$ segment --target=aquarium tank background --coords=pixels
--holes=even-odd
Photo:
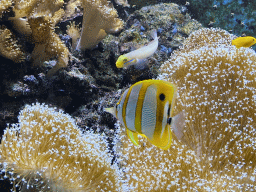
[[[175,0],[171,1],[161,0],[55,0],[0,0],[0,127],[1,131],[0,154],[0,191],[98,191],[137,192],[178,191],[256,191],[256,64],[255,43],[256,6],[254,0]],[[161,84],[153,84],[149,88],[138,82],[156,79],[165,81],[175,87],[173,103],[162,105],[168,95],[161,94]],[[150,135],[162,139],[168,134],[171,142],[170,148],[164,150],[152,144]],[[117,60],[124,64],[122,68],[117,68]],[[133,84],[140,86],[129,90]],[[145,130],[146,125],[151,128]]]

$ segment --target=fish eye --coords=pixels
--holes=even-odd
[[[129,61],[127,59],[123,59],[124,63],[125,62]]]
[[[163,101],[165,100],[165,96],[162,92],[159,96],[159,98],[162,102]]]
[[[172,117],[169,117],[167,120],[167,124],[169,124],[170,125],[172,121]]]

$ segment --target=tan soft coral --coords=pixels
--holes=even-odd
[[[79,38],[81,33],[81,29],[78,27],[79,26],[74,23],[76,22],[70,22],[70,25],[67,26],[67,31],[66,31],[69,36],[71,37],[72,41],[72,46],[73,50],[75,50],[77,45],[78,41]]]
[[[73,14],[76,7],[79,6],[83,6],[83,19],[82,30],[80,38],[77,43],[76,49],[81,50],[93,48],[95,46],[109,33],[114,33],[118,32],[122,29],[123,25],[123,21],[118,18],[117,12],[110,4],[107,0],[74,0],[69,2],[67,11],[69,15]]]
[[[54,0],[56,1],[48,0],[26,0],[22,1],[18,0],[14,0],[10,1],[1,1],[0,5],[2,5],[2,12],[10,7],[10,2],[13,2],[13,10],[16,16],[8,18],[14,26],[12,27],[28,41],[35,44],[35,47],[32,53],[32,58],[34,66],[40,66],[43,62],[52,58],[57,57],[58,61],[54,67],[48,72],[48,76],[52,75],[59,69],[67,66],[70,58],[69,59],[70,54],[64,43],[60,39],[54,30],[56,24],[62,20],[66,13],[66,18],[74,14],[75,10],[79,6],[83,7],[83,21],[82,30],[73,27],[69,28],[68,33],[73,39],[73,48],[81,50],[92,48],[98,44],[108,33],[112,33],[120,31],[123,26],[123,22],[119,19],[116,11],[107,0],[70,0],[66,8],[66,12],[62,9],[64,2],[63,0]],[[78,36],[79,31],[83,32]]]
[[[21,46],[19,46],[17,41],[15,37],[11,31],[4,26],[3,25],[0,29],[0,55],[4,57],[13,60],[16,64],[25,60],[25,55],[23,51],[21,50]]]
[[[68,192],[86,191],[90,192],[97,191],[107,191],[116,192],[123,191],[120,172],[115,165],[111,165],[111,157],[107,151],[107,142],[103,137],[88,131],[83,133],[75,124],[75,121],[69,115],[50,107],[38,103],[32,106],[28,105],[20,112],[18,117],[19,123],[6,129],[1,141],[0,150],[0,167],[2,172],[11,179],[11,181],[21,187],[21,191],[33,190],[40,191],[59,191]]]
[[[0,3],[0,18],[1,18],[3,13],[9,8],[12,6],[12,0],[1,0]]]
[[[60,10],[60,11],[56,12],[57,16],[55,14],[54,16],[50,18],[46,16],[43,17],[31,18],[28,21],[32,31],[32,40],[35,44],[35,47],[32,53],[32,58],[34,66],[38,66],[42,65],[42,62],[48,60],[53,57],[56,56],[58,57],[58,61],[56,65],[49,71],[47,75],[50,76],[52,75],[59,70],[59,69],[67,66],[69,59],[69,52],[65,45],[54,31],[54,27],[57,22],[60,17],[64,12]]]
[[[189,39],[194,39],[198,34],[198,42],[183,47],[171,56],[170,60],[164,63],[161,68],[162,74],[160,78],[168,80],[176,84],[178,88],[175,110],[176,115],[181,110],[186,110],[186,121],[183,142],[196,152],[204,166],[204,170],[210,173],[219,174],[219,178],[228,178],[225,190],[240,190],[245,191],[256,187],[255,182],[256,162],[252,159],[256,158],[255,150],[256,136],[255,124],[256,114],[256,54],[251,48],[242,48],[238,49],[231,45],[232,35],[227,32],[222,33],[215,29],[208,29],[204,36],[200,36],[202,31],[195,32]]]
[[[17,0],[13,0],[14,6],[13,5],[13,10],[15,13],[15,17],[18,18],[27,17],[27,18],[32,16],[33,17],[37,16],[37,17],[46,15],[51,16],[63,6],[64,2],[63,0],[22,0],[24,1]]]
[[[62,18],[65,13],[63,9],[62,9],[64,2],[63,0],[55,0],[57,1],[47,0],[43,1],[39,0],[26,0],[22,1],[18,0],[13,0],[13,10],[16,16],[7,18],[13,24],[13,28],[19,33],[28,41],[35,44],[35,47],[32,53],[31,57],[33,61],[34,66],[40,66],[43,62],[52,58],[57,57],[58,61],[54,67],[48,72],[48,76],[52,75],[59,69],[68,65],[69,59],[69,52],[64,43],[63,43],[55,32],[54,29],[57,23],[61,21]],[[6,52],[11,49],[7,49]],[[5,56],[4,54],[1,55]]]
[[[58,61],[54,67],[46,75],[50,76],[57,72],[60,68],[67,67],[69,60],[69,52],[67,48],[57,35],[54,30],[56,24],[60,21],[63,16],[65,12],[61,8],[64,2],[62,0],[54,1],[48,0],[43,2],[35,1],[28,1],[27,4],[25,3],[24,8],[18,1],[15,5],[15,18],[18,20],[20,16],[24,15],[27,16],[27,21],[24,21],[26,27],[23,27],[23,29],[27,29],[23,34],[30,37],[31,42],[35,44],[35,47],[32,53],[31,57],[33,61],[34,66],[40,66],[43,62],[57,56]]]

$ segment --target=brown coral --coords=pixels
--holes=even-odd
[[[69,52],[65,45],[61,41],[54,31],[55,26],[63,17],[66,12],[62,9],[64,2],[63,0],[58,0],[54,1],[50,0],[26,0],[22,1],[16,0],[8,1],[4,0],[0,5],[2,9],[0,13],[9,8],[11,3],[13,3],[13,11],[15,16],[9,18],[13,25],[15,30],[25,37],[27,41],[34,43],[35,47],[31,56],[34,66],[40,66],[43,62],[57,56],[58,61],[54,67],[48,72],[48,76],[52,75],[59,69],[68,65],[69,59]],[[74,35],[70,34],[75,30],[69,30],[70,37],[74,37],[73,42],[73,47],[80,50],[91,48],[98,44],[108,33],[112,33],[120,31],[122,29],[123,23],[118,17],[116,10],[113,8],[107,0],[70,0],[66,8],[67,17],[73,15],[78,6],[83,6],[83,23],[80,38],[77,35],[78,30],[76,30]]]
[[[62,8],[64,3],[64,0],[43,0],[45,1],[37,0],[27,0],[21,1],[17,0],[7,1],[0,1],[0,6],[2,10],[0,10],[1,16],[3,12],[9,8],[12,3],[13,5],[13,11],[16,15],[7,19],[13,24],[13,28],[19,33],[28,41],[35,44],[35,47],[31,56],[34,66],[41,66],[43,62],[57,56],[58,61],[54,67],[48,72],[48,76],[52,75],[61,68],[66,67],[68,64],[70,55],[68,50],[65,45],[54,31],[56,24],[63,19],[65,12]],[[91,48],[98,44],[108,33],[112,33],[120,31],[122,29],[123,23],[118,17],[116,10],[113,8],[107,0],[70,0],[66,8],[67,17],[73,15],[77,6],[83,6],[83,19],[82,32],[79,39],[77,34],[78,30],[75,30],[75,34],[71,34],[74,30],[69,30],[70,37],[74,37],[73,42],[73,46],[77,49],[86,49]]]
[[[26,0],[22,1],[16,0],[12,0],[13,6],[14,17],[9,17],[8,20],[13,24],[13,28],[19,33],[28,41],[35,44],[35,47],[32,53],[31,57],[33,61],[34,66],[40,66],[45,61],[50,59],[54,57],[58,57],[58,61],[54,68],[49,71],[47,75],[52,75],[59,69],[68,65],[69,59],[69,52],[65,45],[61,41],[57,34],[54,31],[55,26],[62,18],[65,12],[61,8],[65,2],[62,0],[55,0],[57,1],[47,0],[43,1],[39,0]],[[8,48],[3,47],[3,51],[9,52],[12,47]],[[1,54],[6,57],[6,54]],[[13,52],[17,50],[11,50]],[[2,1],[0,5],[3,3]]]
[[[17,63],[24,61],[25,57],[25,55],[23,51],[21,50],[21,46],[19,46],[17,41],[15,37],[11,31],[4,26],[3,25],[0,29],[0,55],[2,55],[2,56],[12,60]]]
[[[53,0],[55,1],[49,0],[43,0],[45,1],[39,0],[22,0],[24,1],[17,0],[13,0],[14,6],[13,5],[13,10],[15,13],[15,18],[20,18],[25,17],[29,18],[30,17],[38,17],[47,15],[51,16],[63,6],[64,2],[63,0]]]
[[[9,8],[12,6],[12,0],[1,0],[0,3],[0,18],[1,18],[3,13]]]
[[[68,65],[69,57],[69,52],[65,45],[64,44],[60,39],[56,33],[54,33],[54,24],[52,23],[56,23],[57,17],[58,19],[59,12],[55,12],[58,14],[56,17],[49,18],[45,16],[46,17],[29,18],[29,23],[30,27],[31,25],[33,42],[35,43],[35,47],[32,53],[33,64],[36,66],[41,66],[42,62],[48,60],[53,57],[56,56],[58,57],[58,63],[49,71],[47,75],[50,76],[60,69],[61,68],[65,67]]]
[[[110,3],[106,0],[74,0],[69,2],[68,7],[69,16],[73,14],[76,6],[81,5],[83,8],[83,17],[82,32],[79,40],[78,41],[76,49],[83,50],[92,48],[98,44],[108,33],[113,33],[117,32],[121,30],[123,26],[122,20],[118,19],[118,15],[116,10],[111,7]]]

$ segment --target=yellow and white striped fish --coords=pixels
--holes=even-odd
[[[106,108],[105,111],[109,112],[115,116],[121,123],[125,127],[127,131],[128,136],[133,143],[137,146],[139,146],[138,139],[138,134],[139,134],[145,137],[154,145],[162,149],[166,150],[170,148],[172,141],[172,132],[170,126],[171,125],[178,139],[182,138],[182,130],[184,122],[184,113],[181,113],[174,117],[172,117],[172,113],[173,109],[176,92],[176,86],[168,82],[160,80],[145,80],[136,83],[126,90],[125,90],[116,106],[111,108]]]

